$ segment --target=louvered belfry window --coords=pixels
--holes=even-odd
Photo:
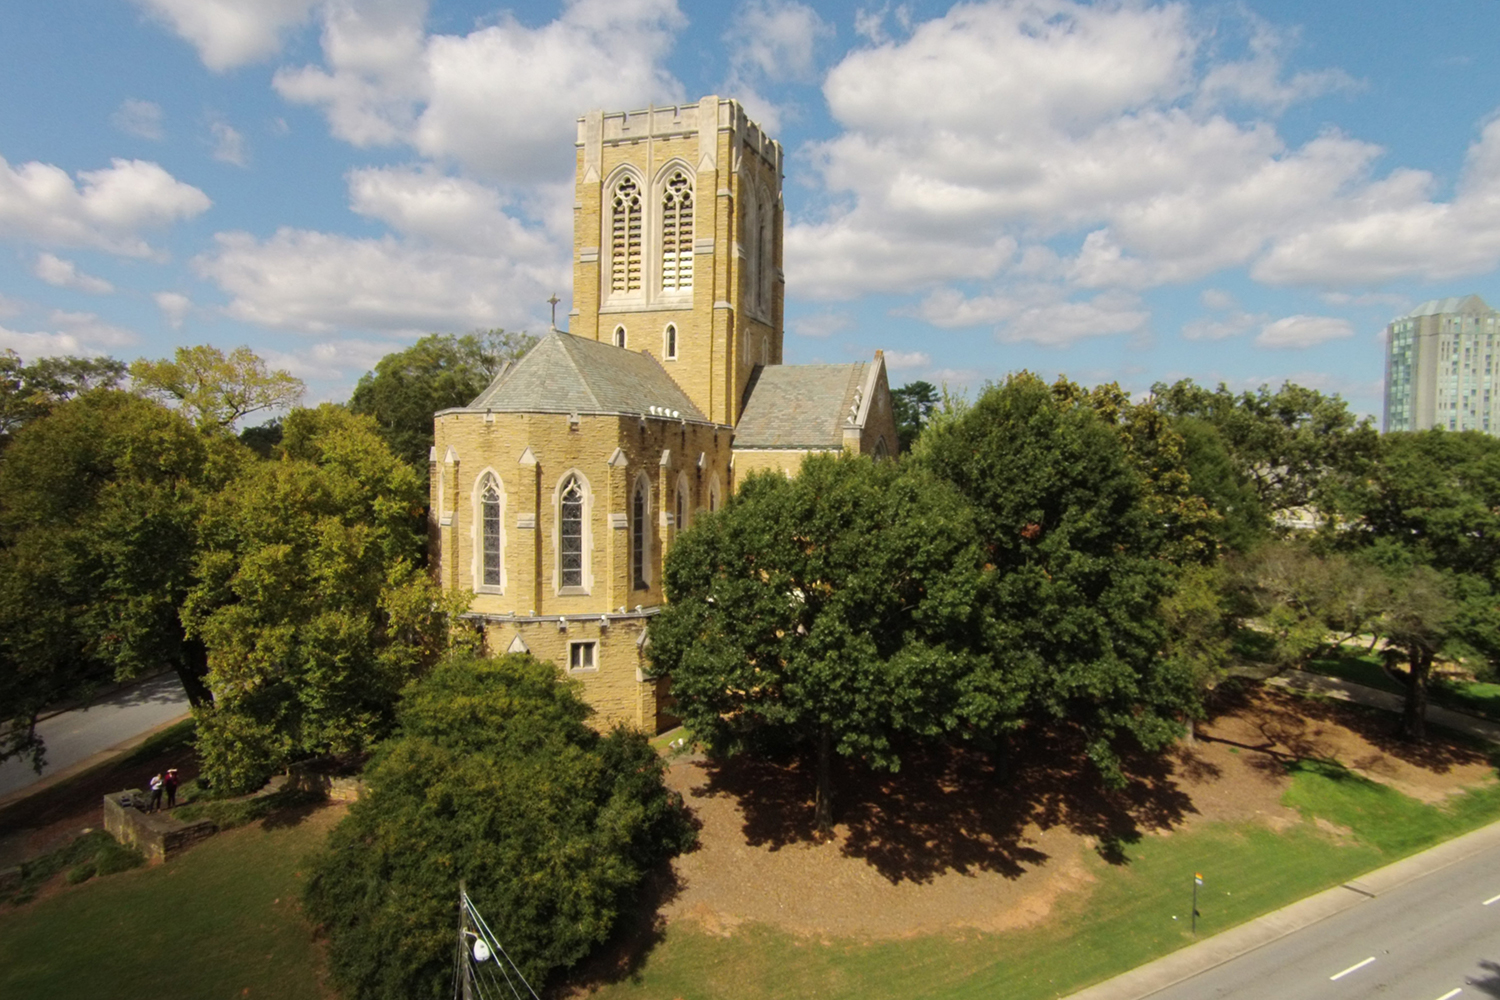
[[[668,180],[663,193],[662,208],[662,290],[684,290],[693,288],[693,198],[692,185],[685,171],[674,171]]]
[[[611,254],[612,270],[611,287],[614,292],[638,291],[642,286],[642,204],[638,183],[628,175],[616,185],[612,208],[612,245]]]
[[[583,587],[584,540],[583,535],[584,505],[584,493],[582,485],[577,476],[570,476],[561,490],[560,519],[559,523],[561,587]]]
[[[487,476],[481,492],[482,574],[483,586],[497,587],[501,585],[501,499],[497,484],[493,476]]]

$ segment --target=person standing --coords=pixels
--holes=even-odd
[[[166,808],[170,810],[175,807],[175,798],[179,782],[177,768],[171,768],[166,771],[164,781],[164,785],[166,800]]]
[[[151,797],[148,812],[155,812],[159,810],[161,806],[164,783],[164,779],[162,774],[159,773],[150,780],[149,787],[151,791]]]

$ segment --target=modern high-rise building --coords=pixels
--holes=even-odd
[[[1497,338],[1500,334],[1500,315],[1477,295],[1428,301],[1388,324],[1383,431],[1423,430],[1434,427],[1500,434],[1500,353],[1497,349]]]

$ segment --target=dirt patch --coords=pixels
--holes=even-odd
[[[746,923],[763,923],[803,936],[871,939],[1014,929],[1044,920],[1063,897],[1088,889],[1094,856],[1110,858],[1135,839],[1216,822],[1259,822],[1283,830],[1302,820],[1282,803],[1286,763],[1300,757],[1330,758],[1424,801],[1437,802],[1461,788],[1494,780],[1492,768],[1481,752],[1436,741],[1417,749],[1393,737],[1391,718],[1349,706],[1255,690],[1226,701],[1217,717],[1199,727],[1199,739],[1162,757],[1126,761],[1128,786],[1116,792],[1102,787],[1071,733],[1032,737],[1026,749],[990,754],[960,750],[912,754],[897,775],[874,774],[847,763],[836,779],[836,806],[840,819],[831,842],[819,844],[812,835],[812,775],[798,762],[680,760],[669,770],[668,783],[682,794],[702,825],[699,849],[679,859],[658,917],[692,923],[712,934],[729,936]]]

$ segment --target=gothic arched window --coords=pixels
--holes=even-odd
[[[613,340],[614,346],[621,348],[626,348],[626,328],[622,325],[616,327],[613,336]]]
[[[693,196],[692,183],[684,170],[676,170],[668,178],[662,194],[662,289],[666,291],[691,289],[693,284]]]
[[[561,587],[584,587],[584,522],[585,490],[577,474],[568,476],[560,491],[559,516],[559,562]]]
[[[690,506],[688,498],[688,487],[685,481],[679,481],[676,492],[675,501],[675,529],[679,532],[688,527],[690,514]]]
[[[616,184],[612,205],[611,226],[611,291],[616,292],[639,291],[642,286],[642,204],[639,186],[633,177],[627,175]]]
[[[481,479],[477,500],[478,512],[479,585],[486,588],[500,588],[503,582],[502,514],[503,500],[498,480],[491,472]]]
[[[675,359],[677,355],[678,344],[677,343],[677,329],[674,324],[668,324],[664,332],[664,357],[668,359]]]

